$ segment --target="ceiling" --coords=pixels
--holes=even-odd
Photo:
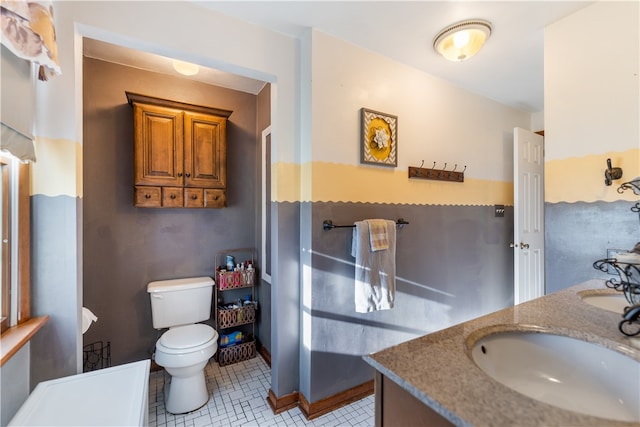
[[[543,111],[543,57],[544,27],[592,3],[587,1],[405,1],[197,1],[198,5],[298,38],[310,27],[421,70],[473,92],[519,109],[530,112]],[[440,30],[452,23],[468,18],[478,18],[490,21],[493,27],[492,35],[480,53],[466,61],[458,63],[448,61],[435,53],[432,47],[433,38]],[[84,43],[84,55],[96,58],[164,73],[175,74],[169,59],[118,47],[94,40]],[[264,86],[264,82],[231,75],[215,70],[207,69],[190,78],[255,94]]]

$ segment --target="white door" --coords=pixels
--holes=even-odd
[[[544,144],[542,136],[520,128],[514,128],[514,287],[514,303],[518,304],[544,295],[544,193]]]

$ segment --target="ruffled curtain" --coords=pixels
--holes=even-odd
[[[53,6],[52,1],[14,1],[0,0],[0,20],[2,33],[1,42],[18,57],[28,60],[39,65],[38,79],[47,81],[49,77],[61,74],[58,60],[55,27],[53,20]]]

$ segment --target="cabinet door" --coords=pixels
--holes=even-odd
[[[226,118],[197,113],[184,112],[185,170],[185,187],[216,188],[224,189],[226,185]]]
[[[183,182],[184,163],[183,124],[183,114],[181,110],[138,103],[134,104],[135,154],[134,178],[137,185],[182,186]]]

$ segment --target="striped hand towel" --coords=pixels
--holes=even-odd
[[[370,219],[365,221],[367,222],[369,229],[369,237],[370,241],[371,251],[387,250],[389,246],[387,228],[387,220],[381,219]]]

